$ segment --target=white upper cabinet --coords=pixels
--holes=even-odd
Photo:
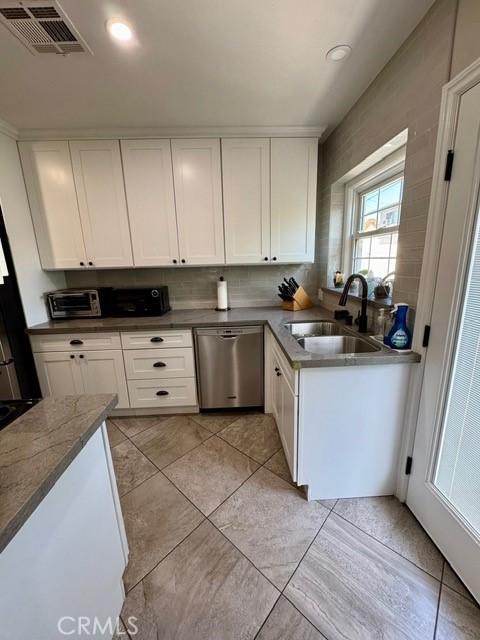
[[[318,139],[309,138],[273,138],[271,142],[271,248],[272,260],[285,263],[314,262],[315,235],[316,198]]]
[[[119,143],[119,140],[88,140],[70,142],[73,171],[87,256],[89,266],[100,267],[110,267],[133,266],[133,261]]]
[[[180,259],[181,263],[196,265],[225,264],[221,177],[220,144],[219,139],[178,139],[172,141],[172,151]]]
[[[69,151],[68,141],[50,141],[48,142],[19,142],[19,148],[41,263],[44,269],[70,269],[85,266],[87,262]]]
[[[271,259],[270,249],[270,139],[222,139],[222,164],[226,258],[227,264],[241,264],[267,262]]]
[[[121,140],[121,148],[134,260],[135,266],[155,266],[175,264],[179,262],[179,255],[170,140]]]

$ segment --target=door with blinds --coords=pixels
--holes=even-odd
[[[480,158],[480,83],[462,94],[458,109],[454,147],[454,164],[446,202],[444,225],[432,313],[430,345],[427,351],[419,415],[414,447],[412,474],[408,490],[407,503],[475,597],[480,601],[480,216],[479,212]]]

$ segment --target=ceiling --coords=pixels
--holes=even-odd
[[[0,117],[18,129],[97,130],[209,127],[327,127],[330,131],[344,116],[424,15],[433,0],[60,0],[60,4],[95,54],[45,55],[34,56],[6,29],[0,25]],[[123,46],[107,36],[104,23],[111,16],[125,17],[135,29],[135,40]],[[326,62],[325,53],[337,44],[350,44],[353,50],[350,58],[340,63]]]

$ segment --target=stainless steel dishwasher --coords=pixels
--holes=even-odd
[[[244,326],[237,327],[197,328],[195,332],[196,357],[200,404],[201,409],[255,407],[264,406],[264,351],[263,326]]]

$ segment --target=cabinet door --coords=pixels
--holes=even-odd
[[[293,480],[297,481],[297,424],[298,398],[294,394],[283,376],[280,376],[282,391],[281,390],[282,406],[282,415],[280,433],[285,455]]]
[[[134,260],[135,266],[151,266],[170,265],[179,260],[177,231],[170,140],[122,140],[121,148]]]
[[[44,269],[69,269],[81,267],[87,261],[85,251],[84,242],[68,144],[65,140],[51,142],[19,142],[19,148],[41,263]]]
[[[174,175],[174,182],[179,240],[180,259],[187,264],[210,265],[225,263],[220,157],[220,139],[183,140],[172,140],[172,151]]]
[[[95,267],[110,267],[133,266],[133,261],[119,143],[115,140],[71,141],[70,146],[75,181],[88,261]]]
[[[268,262],[270,258],[270,143],[268,139],[222,139],[222,167],[226,260],[227,264],[241,263],[243,264]]]
[[[314,262],[315,237],[316,197],[318,140],[310,138],[276,138],[271,140],[271,246],[272,260],[285,263],[292,262]]]
[[[82,376],[84,389],[84,393],[90,394],[107,393],[114,393],[118,394],[118,404],[116,408],[129,408],[129,402],[122,350],[113,350],[111,351],[89,351],[84,353],[81,359],[82,365]]]
[[[84,392],[80,361],[74,354],[67,352],[48,352],[44,353],[34,353],[36,368],[43,397],[54,395],[59,396],[80,394]]]
[[[271,370],[270,374],[271,378],[271,391],[272,413],[276,421],[280,433],[281,428],[282,416],[282,386],[280,378],[280,365],[274,351],[272,351],[271,366]]]

